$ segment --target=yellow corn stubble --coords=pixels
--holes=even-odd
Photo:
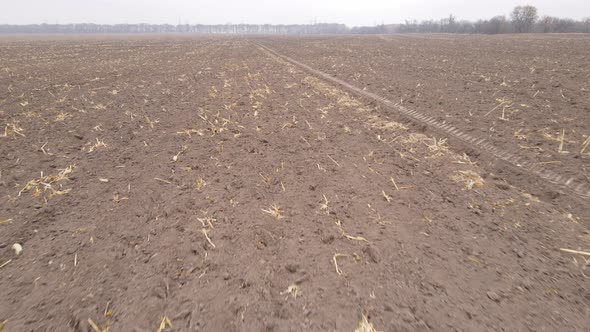
[[[452,177],[453,181],[460,182],[464,183],[466,189],[470,190],[474,188],[475,187],[481,187],[484,185],[484,181],[481,177],[480,175],[473,171],[469,170],[465,171],[458,171],[457,174]]]
[[[44,176],[42,172],[39,178],[31,180],[19,191],[18,196],[21,196],[22,193],[30,192],[33,197],[37,197],[43,194],[44,192],[49,191],[49,197],[57,195],[63,195],[68,193],[72,189],[57,189],[54,187],[57,183],[65,180],[69,180],[68,175],[72,173],[76,167],[76,165],[71,165],[66,168],[59,170],[59,174]]]
[[[275,219],[279,220],[285,217],[283,215],[283,211],[278,205],[274,204],[273,203],[269,209],[262,209],[262,211],[269,214],[275,218]]]

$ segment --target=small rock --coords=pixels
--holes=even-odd
[[[327,244],[331,244],[335,239],[334,235],[330,235],[321,239],[322,243]]]
[[[369,245],[368,245],[363,248],[363,252],[369,257],[370,261],[374,263],[378,263],[379,261],[379,254],[375,248]]]
[[[492,291],[488,291],[487,294],[488,298],[496,302],[500,302],[501,298],[497,293]]]
[[[73,133],[72,136],[79,140],[83,140],[84,138],[84,136],[78,133]]]
[[[525,289],[530,290],[532,289],[534,284],[533,283],[530,279],[525,278],[521,280],[521,284]]]
[[[295,273],[299,269],[299,265],[297,264],[286,264],[285,269],[290,273]]]
[[[12,249],[18,257],[22,252],[23,248],[21,244],[16,243],[14,244],[13,244],[11,248],[12,248]]]
[[[496,185],[499,189],[504,190],[508,190],[510,189],[509,185],[506,184],[506,183],[500,182],[502,183],[497,183]]]
[[[408,309],[404,309],[400,311],[399,314],[402,320],[407,323],[413,322],[415,319],[415,317]]]

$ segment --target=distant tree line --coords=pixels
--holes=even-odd
[[[580,20],[547,16],[539,18],[537,8],[532,6],[516,6],[508,18],[504,16],[496,16],[490,19],[473,22],[464,20],[458,20],[454,15],[438,20],[427,20],[419,22],[415,20],[407,21],[402,24],[392,24],[350,28],[343,24],[327,23],[295,25],[274,25],[266,24],[262,25],[248,24],[195,25],[147,24],[118,24],[114,25],[98,24],[42,24],[20,25],[0,25],[0,33],[136,33],[179,33],[212,34],[274,35],[340,34],[380,34],[403,33],[452,33],[477,34],[530,33],[590,33],[590,17]]]
[[[359,33],[452,33],[485,34],[524,33],[590,33],[590,17],[578,21],[567,18],[561,18],[549,16],[544,16],[539,19],[537,8],[532,6],[517,6],[511,13],[509,19],[505,16],[496,16],[490,19],[473,22],[464,20],[458,21],[456,17],[451,15],[447,18],[439,20],[415,21],[407,21],[403,24],[384,25],[370,28],[374,31],[360,28]]]
[[[87,23],[89,24],[42,24],[20,25],[0,25],[0,33],[60,33],[64,34],[73,33],[162,33],[183,33],[206,34],[261,34],[265,35],[310,34],[340,34],[347,33],[349,29],[343,24],[334,24],[326,23],[303,25],[272,25],[268,24],[260,25],[246,24],[194,25],[185,24],[181,25],[159,24],[161,25],[149,24],[120,24],[112,25]]]

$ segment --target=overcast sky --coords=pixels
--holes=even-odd
[[[507,16],[513,7],[520,4],[529,4],[537,7],[541,16],[548,15],[578,19],[590,16],[590,0],[400,0],[212,0],[0,0],[0,24],[59,23],[79,23],[86,22],[112,24],[119,23],[166,23],[177,24],[178,22],[191,24],[250,23],[290,24],[320,22],[344,23],[350,26],[369,25],[384,23],[401,23],[406,19],[439,19],[452,13],[460,19],[474,20],[503,14]]]

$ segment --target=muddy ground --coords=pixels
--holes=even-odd
[[[187,37],[15,37],[0,39],[0,264],[0,319],[6,331],[238,331],[370,331],[369,326],[382,331],[584,330],[590,323],[589,257],[560,249],[588,251],[590,240],[587,221],[564,207],[539,198],[499,176],[491,175],[483,164],[458,151],[445,141],[398,119],[373,102],[356,97],[313,76],[256,46],[261,40]],[[335,56],[346,54],[352,43],[375,43],[374,39],[357,38],[341,43],[341,54],[335,51],[336,39],[312,41]],[[294,39],[267,39],[265,44],[297,56]],[[444,88],[420,79],[423,100]],[[586,114],[582,108],[569,128],[581,128]],[[301,61],[325,61],[331,58],[301,54]],[[388,84],[406,84],[390,73]],[[569,162],[573,154],[559,154],[559,162]],[[514,84],[513,71],[506,71],[507,84]],[[12,248],[15,242],[23,246],[19,256]],[[345,65],[340,69],[347,74],[356,67]],[[436,111],[455,119],[457,113]],[[415,100],[422,112],[431,109]],[[585,75],[583,65],[573,75]],[[403,43],[423,42],[403,39]]]

